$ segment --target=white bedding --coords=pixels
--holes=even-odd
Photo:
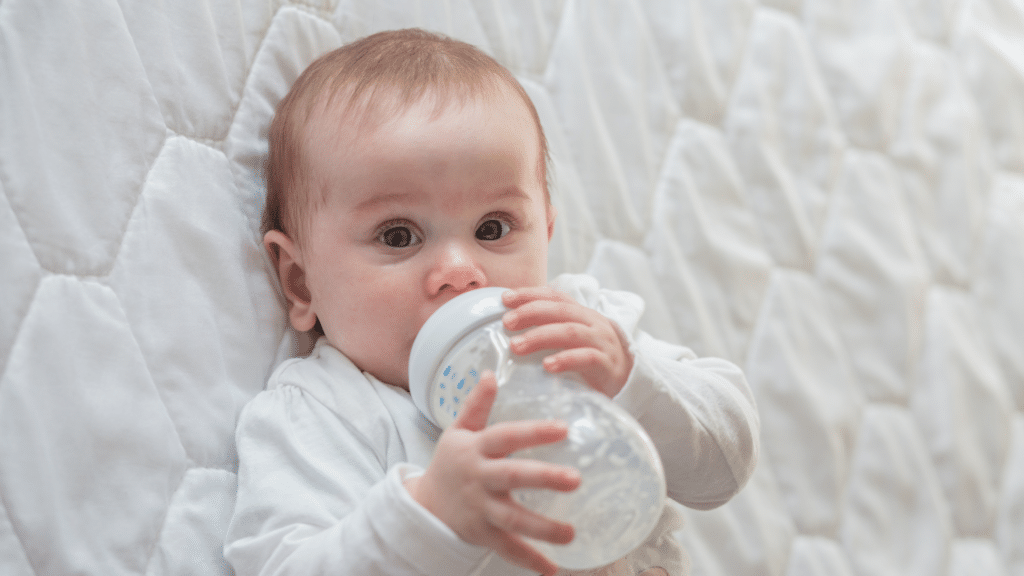
[[[588,271],[610,287],[633,289],[647,300],[646,330],[745,367],[763,420],[763,454],[755,478],[735,500],[714,512],[688,512],[680,535],[693,557],[694,575],[1024,576],[1024,3],[1019,0],[472,0],[377,2],[370,0],[51,0],[0,0],[0,575],[230,575],[219,550],[235,493],[234,421],[241,406],[261,388],[274,363],[304,347],[285,327],[282,302],[257,236],[263,193],[259,170],[269,117],[293,79],[318,54],[379,29],[417,26],[444,32],[482,47],[515,72],[534,99],[551,142],[558,220],[550,273]]]

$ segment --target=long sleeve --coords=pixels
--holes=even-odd
[[[423,469],[413,464],[389,461],[402,459],[401,439],[387,428],[390,417],[385,409],[373,410],[371,393],[362,403],[365,418],[356,422],[344,420],[305,389],[284,384],[261,394],[244,408],[236,433],[240,460],[238,498],[224,553],[240,576],[290,574],[375,575],[470,574],[482,564],[487,550],[467,544],[409,496],[402,481]],[[383,412],[377,419],[372,413]]]
[[[689,349],[659,341],[643,332],[638,332],[633,339],[634,368],[626,385],[614,400],[633,415],[648,432],[658,449],[665,469],[669,496],[686,506],[704,510],[722,505],[739,492],[753,473],[759,454],[759,420],[752,394],[742,372],[731,363],[717,358],[696,358]]]
[[[665,470],[669,497],[689,507],[705,510],[724,504],[744,486],[752,474],[758,458],[760,422],[752,393],[741,370],[730,362],[715,358],[698,358],[690,349],[658,340],[636,327],[645,307],[643,300],[635,294],[599,288],[596,280],[586,275],[561,275],[551,284],[615,321],[628,341],[634,357],[634,366],[625,386],[613,400],[634,416],[647,431],[659,451]]]

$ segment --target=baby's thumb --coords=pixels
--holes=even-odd
[[[498,389],[496,379],[492,371],[486,370],[482,375],[479,381],[467,397],[462,408],[458,413],[452,425],[453,427],[467,429],[473,431],[479,431],[486,427],[490,412]]]

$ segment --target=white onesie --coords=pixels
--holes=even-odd
[[[225,555],[239,576],[262,574],[515,576],[531,573],[508,564],[485,548],[468,544],[411,498],[402,485],[406,478],[423,472],[429,462],[440,431],[418,412],[406,390],[383,383],[359,369],[321,337],[308,357],[287,360],[277,367],[266,388],[242,410],[236,434],[239,457],[238,496],[225,547]],[[652,437],[664,464],[669,497],[684,505],[705,510],[724,504],[741,489],[753,472],[758,452],[759,422],[752,394],[741,371],[729,362],[712,358],[698,359],[689,349],[660,341],[637,329],[644,301],[632,293],[600,289],[595,279],[584,275],[561,275],[550,284],[617,322],[629,339],[635,363],[625,386],[612,400],[633,415]],[[672,534],[682,523],[675,506],[668,507],[648,541],[625,558],[604,569],[580,573],[633,576],[646,568],[661,566],[672,576],[687,573],[687,559]]]

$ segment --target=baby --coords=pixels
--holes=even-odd
[[[547,250],[557,216],[548,194],[546,142],[536,110],[524,90],[508,71],[471,45],[417,30],[378,33],[321,57],[302,74],[278,108],[271,127],[264,244],[276,267],[294,329],[320,335],[310,356],[281,363],[262,392],[245,407],[238,422],[239,496],[224,552],[238,574],[389,574],[486,575],[553,574],[559,569],[530,544],[531,539],[565,544],[573,539],[573,527],[521,508],[509,495],[518,487],[571,491],[581,483],[578,470],[508,456],[519,450],[565,438],[565,423],[537,420],[486,425],[497,386],[491,373],[480,380],[454,424],[441,433],[416,410],[408,392],[408,359],[417,332],[433,311],[458,294],[486,286],[506,286],[504,326],[521,333],[512,340],[515,354],[557,349],[543,363],[549,372],[572,371],[634,415],[654,440],[664,464],[670,498],[702,510],[721,505],[737,493],[751,475],[758,451],[758,419],[750,391],[739,368],[719,359],[697,359],[689,349],[658,341],[636,328],[644,304],[636,295],[600,289],[592,277],[566,274],[547,284]],[[688,570],[685,556],[671,533],[681,525],[677,510],[667,505],[648,541],[621,560],[587,574],[679,576]]]

